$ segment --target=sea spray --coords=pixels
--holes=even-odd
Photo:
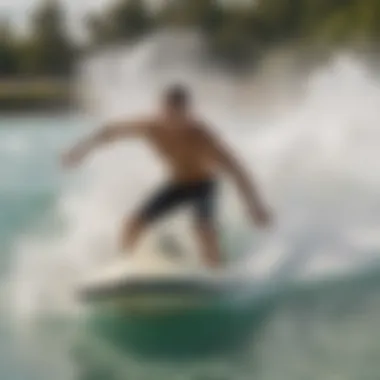
[[[189,84],[195,95],[197,110],[232,148],[256,180],[264,198],[273,208],[275,223],[273,229],[262,233],[252,229],[240,198],[231,181],[223,181],[219,201],[219,217],[224,237],[236,230],[236,235],[229,237],[230,257],[245,257],[233,263],[246,273],[261,278],[307,278],[345,271],[364,265],[377,257],[380,240],[372,239],[370,245],[360,236],[353,241],[352,236],[365,235],[379,226],[380,213],[377,199],[380,186],[378,150],[380,144],[378,121],[380,117],[380,89],[360,62],[349,56],[339,57],[323,68],[311,74],[306,83],[304,97],[279,117],[275,115],[264,122],[258,117],[253,103],[246,107],[238,101],[240,84],[203,65],[203,59],[184,63],[183,55],[172,49],[165,55],[160,54],[163,46],[172,45],[172,39],[163,36],[145,41],[131,50],[118,48],[93,57],[81,67],[80,86],[85,97],[86,109],[94,121],[93,128],[98,127],[108,120],[137,116],[144,112],[154,112],[159,91],[167,83],[179,80]],[[60,229],[49,234],[24,234],[16,244],[14,266],[11,273],[12,299],[17,308],[25,313],[43,311],[71,311],[74,303],[72,296],[76,281],[89,271],[100,266],[118,254],[118,242],[121,224],[165,178],[165,168],[142,141],[128,141],[105,149],[91,156],[73,177],[73,182],[64,186],[52,212],[62,223]],[[191,233],[186,222],[171,224],[184,241],[191,243]],[[201,43],[198,50],[193,41],[178,44],[185,53],[188,48],[193,58],[202,57]],[[237,255],[232,246],[242,239],[242,233],[246,241]],[[77,133],[75,139],[89,133],[89,128]],[[156,70],[158,53],[160,69]]]

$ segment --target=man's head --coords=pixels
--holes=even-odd
[[[173,113],[183,113],[187,111],[190,105],[191,101],[191,97],[190,92],[186,86],[178,84],[169,86],[164,93],[164,100],[163,98],[165,108],[168,112]]]

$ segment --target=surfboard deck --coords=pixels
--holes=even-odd
[[[110,307],[114,309],[131,312],[152,311],[150,312],[187,310],[207,305],[211,302],[215,302],[230,291],[237,279],[228,278],[224,271],[214,272],[207,270],[200,270],[186,271],[182,268],[171,267],[166,270],[149,267],[139,266],[131,267],[113,265],[109,270],[105,269],[78,287],[77,294],[81,301],[89,305],[105,308]]]
[[[81,289],[80,293],[84,300],[90,301],[102,298],[112,297],[116,297],[120,295],[129,296],[140,296],[144,294],[159,295],[165,294],[188,295],[200,294],[209,295],[215,295],[223,288],[222,284],[214,279],[212,280],[192,278],[176,278],[178,279],[159,277],[144,278],[132,277],[126,277],[105,285],[103,284],[99,285],[85,286]]]
[[[91,306],[109,307],[132,311],[148,308],[154,310],[169,308],[174,309],[194,307],[212,302],[228,292],[228,291],[239,278],[231,278],[226,268],[215,270],[205,267],[201,260],[197,261],[192,260],[198,253],[191,250],[188,256],[178,260],[176,255],[166,254],[167,244],[158,244],[154,242],[150,245],[144,245],[132,255],[118,259],[108,265],[104,266],[93,273],[78,286],[77,293],[81,301]],[[181,244],[175,244],[175,248]]]

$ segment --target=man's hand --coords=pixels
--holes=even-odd
[[[82,141],[62,156],[62,165],[68,168],[73,167],[81,163],[84,158],[96,148],[97,148],[104,144],[113,142],[120,139],[135,136],[143,136],[149,133],[153,123],[149,121],[135,121],[131,122],[121,121],[121,122],[108,125],[97,131]]]
[[[236,158],[232,154],[221,142],[217,137],[211,134],[205,126],[201,126],[199,129],[204,145],[214,158],[219,165],[228,173],[232,176],[239,189],[242,196],[246,202],[248,208],[248,212],[254,223],[260,227],[266,227],[270,225],[272,221],[272,217],[270,211],[261,202],[256,187],[247,174],[243,167],[238,162]]]
[[[63,155],[61,160],[63,167],[67,168],[71,168],[76,166],[80,164],[83,159],[85,155],[85,151],[81,149],[77,148],[75,148],[70,150]]]

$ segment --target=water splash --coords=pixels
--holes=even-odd
[[[277,221],[273,230],[263,234],[252,231],[236,192],[228,181],[224,182],[220,205],[220,220],[227,226],[226,233],[238,231],[233,244],[247,234],[253,243],[246,260],[238,265],[240,269],[258,277],[269,276],[307,277],[334,274],[364,265],[378,257],[380,238],[367,235],[379,227],[380,215],[377,195],[380,189],[378,149],[380,141],[380,89],[360,62],[351,57],[340,57],[308,78],[303,99],[280,117],[274,116],[264,121],[260,120],[246,97],[248,90],[219,72],[210,70],[199,39],[177,39],[170,35],[161,35],[128,49],[117,48],[93,57],[81,67],[80,85],[87,109],[97,122],[154,111],[156,95],[164,84],[178,79],[189,84],[194,92],[199,113],[204,113],[216,130],[235,150],[250,172],[255,175],[266,198],[273,206]],[[18,248],[13,281],[15,285],[14,298],[28,313],[45,305],[62,309],[72,308],[70,292],[75,281],[94,266],[100,265],[116,253],[120,222],[136,208],[164,176],[164,169],[143,143],[131,141],[106,149],[90,158],[80,171],[78,181],[65,188],[54,212],[63,223],[63,228],[50,235],[28,237]],[[185,223],[175,225],[182,239],[190,240]]]

